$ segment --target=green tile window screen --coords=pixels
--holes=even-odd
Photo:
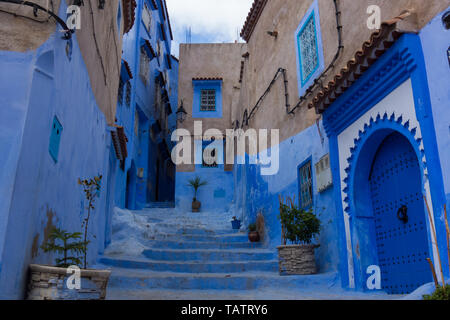
[[[301,80],[303,85],[309,80],[312,75],[317,69],[319,65],[319,55],[318,50],[316,29],[314,12],[312,12],[311,16],[300,32],[298,36],[299,44],[299,50],[301,69]]]

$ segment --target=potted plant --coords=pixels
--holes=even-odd
[[[199,212],[201,207],[201,202],[197,200],[197,193],[199,188],[203,186],[207,185],[207,183],[206,181],[202,181],[200,177],[197,176],[197,177],[188,181],[188,186],[192,186],[190,187],[194,188],[194,197],[192,203],[192,212]]]
[[[312,211],[307,211],[296,206],[290,198],[285,202],[280,196],[280,213],[279,218],[281,222],[282,230],[282,237],[283,245],[278,247],[279,265],[279,271],[281,275],[298,275],[313,274],[317,273],[315,258],[315,250],[319,245],[312,244],[314,238],[319,235],[320,231],[321,222]],[[288,241],[291,243],[288,246]]]
[[[55,259],[55,266],[40,265],[34,264],[30,265],[31,276],[28,288],[28,299],[33,300],[92,300],[105,299],[107,285],[111,272],[110,270],[97,270],[87,269],[87,251],[90,241],[87,240],[88,225],[92,210],[95,210],[95,199],[99,195],[102,176],[87,180],[79,180],[79,184],[83,186],[83,190],[88,201],[87,210],[87,216],[83,221],[84,236],[81,232],[70,233],[59,228],[54,228],[51,232],[47,242],[40,247],[45,252],[59,255]]]
[[[254,223],[253,223],[248,226],[248,232],[249,230],[248,237],[250,242],[259,242],[260,240],[260,236],[257,230],[257,225]]]
[[[236,218],[238,217],[234,216],[231,221],[233,231],[234,230],[240,230],[241,226],[241,220],[240,220]]]

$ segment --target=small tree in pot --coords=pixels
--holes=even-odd
[[[28,288],[28,299],[33,300],[92,300],[105,299],[106,295],[106,288],[111,272],[110,270],[87,270],[87,249],[90,242],[87,240],[88,224],[93,210],[95,210],[95,200],[100,193],[102,176],[87,180],[79,180],[79,184],[83,186],[83,190],[88,203],[87,208],[87,215],[83,222],[84,235],[79,232],[72,233],[56,228],[53,229],[48,240],[41,248],[45,251],[60,255],[55,260],[55,266],[40,265],[34,264],[30,265],[31,276]],[[83,238],[83,241],[78,240]]]
[[[199,188],[203,186],[207,185],[207,183],[206,181],[202,181],[200,177],[199,178],[198,176],[193,179],[190,179],[188,182],[188,186],[192,186],[190,187],[194,188],[194,196],[192,204],[192,212],[199,212],[201,207],[201,202],[197,200],[197,193]]]
[[[310,211],[304,210],[295,205],[293,201],[289,198],[285,201],[280,196],[280,213],[279,218],[281,222],[282,230],[282,246],[277,247],[279,258],[279,270],[281,275],[292,275],[315,274],[317,271],[314,252],[318,245],[313,245],[312,242],[315,236],[319,235],[321,224],[320,220]],[[289,246],[288,241],[291,243]]]

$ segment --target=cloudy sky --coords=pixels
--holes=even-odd
[[[186,31],[190,26],[191,30],[191,43],[213,43],[234,42],[238,37],[238,29],[240,31],[243,25],[254,0],[166,0],[169,12],[174,38],[172,53],[178,57],[178,49],[179,43],[186,43]]]

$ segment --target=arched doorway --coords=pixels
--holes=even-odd
[[[401,294],[410,293],[420,286],[431,281],[430,271],[426,258],[430,257],[428,241],[426,215],[422,193],[422,186],[421,171],[416,153],[407,138],[397,132],[393,132],[384,139],[377,150],[373,161],[368,182],[371,201],[379,266],[381,270],[382,289],[392,294]]]

